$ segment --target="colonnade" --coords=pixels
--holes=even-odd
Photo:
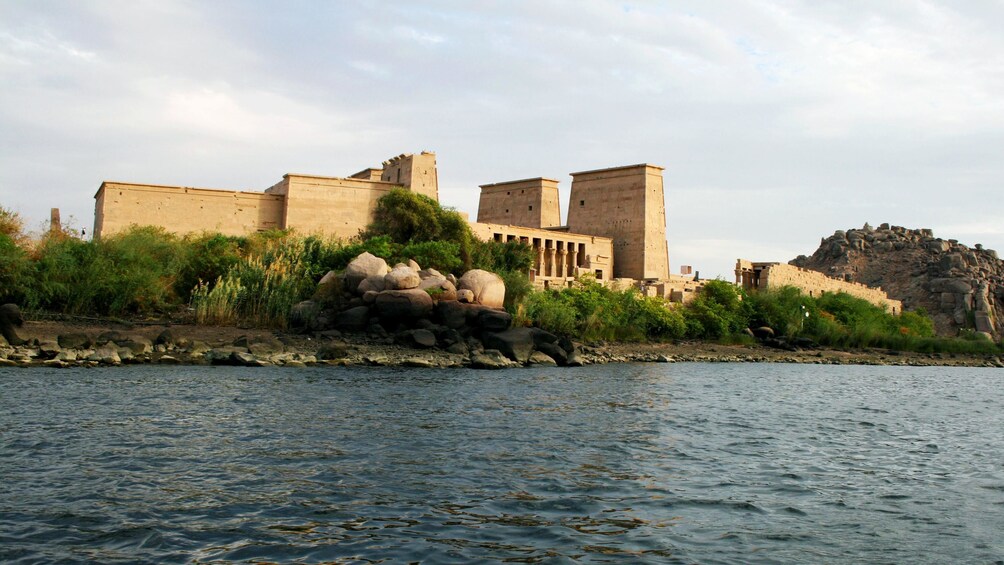
[[[526,244],[531,245],[536,255],[533,267],[538,277],[551,278],[567,278],[576,276],[576,267],[584,266],[588,261],[585,243],[561,240],[544,239],[521,236],[495,233],[493,238],[497,241],[520,241]]]

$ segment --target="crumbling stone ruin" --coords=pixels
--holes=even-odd
[[[883,223],[877,229],[865,224],[862,228],[836,231],[832,236],[822,239],[819,248],[809,257],[803,255],[789,262],[793,265],[819,271],[831,276],[872,286],[882,286],[892,298],[899,299],[907,309],[924,308],[932,318],[939,335],[957,335],[960,330],[967,329],[983,332],[997,340],[1004,332],[1004,263],[995,251],[978,244],[971,248],[955,240],[936,238],[931,229],[909,229]]]
[[[869,301],[895,315],[902,313],[903,305],[901,301],[892,299],[879,287],[872,287],[862,284],[832,277],[820,272],[796,266],[774,262],[754,262],[738,259],[735,272],[737,284],[748,290],[770,289],[791,286],[796,287],[809,296],[818,296],[823,293],[835,293],[842,292]]]

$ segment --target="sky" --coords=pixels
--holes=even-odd
[[[0,4],[0,206],[20,212],[31,228],[40,229],[55,206],[73,226],[92,230],[95,192],[103,180],[261,191],[291,172],[343,177],[402,153],[437,152],[441,202],[476,217],[480,184],[541,176],[559,179],[565,214],[572,172],[645,162],[663,166],[671,271],[690,264],[705,278],[733,279],[734,260],[786,261],[811,252],[833,231],[886,222],[1004,251],[1004,1],[938,2],[904,0],[631,2],[589,0],[475,1],[99,1],[3,0]]]

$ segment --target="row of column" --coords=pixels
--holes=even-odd
[[[759,288],[759,277],[754,270],[742,269],[736,269],[735,273],[736,275],[736,285],[740,285],[747,290]]]
[[[538,254],[536,268],[539,276],[548,277],[556,277],[561,278],[574,276],[574,267],[577,266],[578,251],[574,249],[570,251],[563,249],[537,247]]]

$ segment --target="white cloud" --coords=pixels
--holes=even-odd
[[[93,191],[102,178],[241,188],[263,188],[288,171],[345,175],[404,151],[437,150],[443,201],[476,215],[477,184],[538,175],[557,176],[567,195],[569,171],[645,161],[665,166],[671,262],[692,264],[706,276],[730,275],[735,257],[785,261],[813,250],[822,236],[866,221],[935,228],[943,238],[971,230],[989,247],[1004,248],[1004,234],[994,230],[1004,167],[997,154],[1004,137],[1004,38],[995,30],[1004,13],[999,5],[920,1],[826,3],[709,1],[689,6],[581,0],[424,5],[407,2],[345,2],[257,8],[243,3],[85,2],[58,5],[7,1],[0,9],[0,205],[16,205],[29,217],[45,218],[52,204],[82,219],[91,216]]]

